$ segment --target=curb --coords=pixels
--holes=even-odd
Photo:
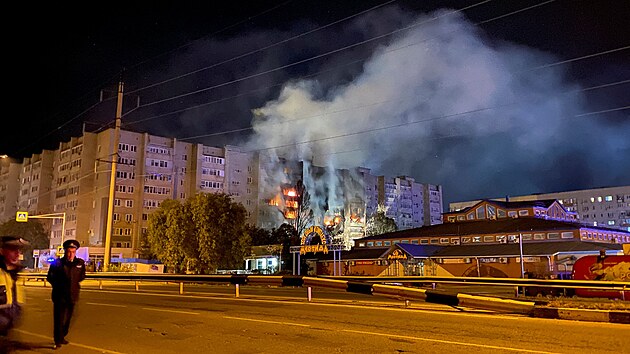
[[[613,323],[630,324],[630,311],[617,311],[597,310],[585,309],[563,308],[535,307],[532,312],[531,317],[570,320]]]

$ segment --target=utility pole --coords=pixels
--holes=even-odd
[[[111,253],[111,240],[113,225],[113,214],[115,193],[116,181],[116,175],[118,155],[118,147],[120,139],[120,131],[122,111],[123,91],[124,84],[121,79],[118,86],[118,90],[116,114],[115,125],[113,150],[111,158],[111,170],[109,190],[107,221],[107,225],[105,239],[105,248],[103,268],[106,272],[110,263]]]

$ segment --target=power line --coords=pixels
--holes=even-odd
[[[257,53],[261,52],[274,47],[305,36],[329,27],[348,20],[392,3],[398,0],[390,0],[390,1],[383,3],[368,9],[322,26],[318,27],[314,29],[291,37],[260,48],[234,57],[188,73],[184,74],[159,82],[128,92],[129,93],[133,93],[154,87],[185,77],[234,61],[248,56]]]
[[[257,14],[252,16],[247,17],[247,18],[228,26],[204,36],[202,38],[210,37],[226,31],[239,25],[252,20],[258,17],[270,12],[287,4],[294,0],[289,0],[282,3],[272,7]],[[189,46],[193,44],[193,42],[190,42],[170,50],[138,63],[131,67],[130,69],[134,69],[139,66],[145,63],[153,60],[157,58],[171,53],[181,49]],[[127,94],[133,93],[148,88],[146,87],[132,91],[128,91]],[[157,85],[160,83],[149,86],[151,87]]]
[[[280,145],[271,147],[267,147],[246,151],[249,152],[264,151],[313,143],[363,134],[385,130],[422,123],[432,121],[449,118],[462,116],[474,113],[478,113],[499,108],[513,106],[523,102],[522,101],[518,101],[507,104],[479,108],[467,111],[444,115],[396,124],[367,129],[360,131],[346,133],[327,137]],[[630,106],[624,106],[596,112],[590,112],[573,116],[577,117],[604,113],[630,109]]]
[[[367,108],[391,102],[399,101],[401,100],[382,100],[384,101],[375,102],[367,105],[363,105],[341,109],[333,111],[293,119],[275,123],[267,123],[270,125],[274,125],[291,124],[297,121],[308,120],[314,118],[341,113],[358,109]],[[255,126],[251,125],[250,126],[231,130],[206,134],[187,137],[179,138],[181,140],[190,140],[214,136],[234,133],[252,130]],[[598,89],[616,86],[628,83],[630,83],[630,80],[626,79],[605,84],[579,89],[571,90],[560,94],[566,94],[590,91]]]
[[[46,138],[78,118],[103,102],[111,100],[113,98],[109,98],[98,102],[56,128],[51,131],[38,140],[17,151],[21,152]],[[225,27],[204,37],[212,36],[251,20],[285,5],[293,1],[294,0],[289,0],[263,11],[253,16],[250,16],[246,19]],[[138,63],[130,68],[134,69],[145,63],[163,55],[165,55],[190,45],[192,44],[192,42],[161,54],[154,57]],[[106,81],[104,82],[110,82],[114,77],[118,77],[120,74],[116,74]],[[77,101],[87,96],[86,94],[74,101]],[[105,85],[102,84],[95,87],[101,87]],[[94,89],[87,91],[93,91]],[[129,94],[134,92],[128,92]],[[59,113],[53,116],[53,117],[59,114]]]
[[[493,0],[485,0],[478,3],[456,10],[451,11],[431,18],[425,21],[421,21],[405,27],[380,35],[339,48],[301,60],[257,73],[222,83],[198,90],[192,91],[188,93],[175,96],[168,98],[155,101],[139,106],[141,107],[146,107],[165,102],[193,95],[229,85],[247,80],[288,68],[337,53],[365,44],[370,43],[376,40],[388,37],[394,34],[414,28],[421,25],[449,15],[463,11],[486,3]]]

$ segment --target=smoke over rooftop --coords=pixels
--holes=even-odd
[[[575,116],[588,111],[580,85],[568,81],[562,66],[542,67],[560,60],[534,49],[506,42],[489,41],[481,30],[461,15],[440,11],[413,19],[424,24],[402,32],[387,44],[375,50],[360,72],[348,82],[335,86],[312,80],[289,80],[283,87],[279,95],[254,111],[253,125],[255,132],[248,144],[251,148],[293,159],[309,161],[331,169],[363,166],[385,175],[409,175],[424,183],[442,184],[446,195],[466,195],[472,198],[500,196],[508,187],[512,193],[553,192],[554,186],[566,185],[568,180],[588,183],[601,173],[619,173],[620,168],[611,171],[590,156],[597,150],[599,155],[621,160],[617,152],[630,150],[630,139],[615,128],[600,124],[595,118]],[[627,121],[621,125],[626,134],[630,127]],[[333,175],[326,183],[336,183]]]

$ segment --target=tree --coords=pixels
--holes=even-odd
[[[286,264],[290,264],[291,262],[290,246],[296,246],[300,244],[300,238],[295,229],[291,224],[283,223],[279,228],[271,230],[271,240],[273,244],[282,244],[281,260]]]
[[[397,231],[397,226],[395,220],[386,216],[386,211],[384,205],[379,205],[376,212],[373,216],[369,218],[366,224],[366,236],[378,235],[386,233],[391,232]]]
[[[302,234],[313,222],[314,217],[314,213],[310,206],[310,195],[305,186],[301,180],[296,183],[295,190],[296,188],[298,206],[296,216],[295,225],[295,229],[298,236]]]
[[[30,242],[30,245],[23,250],[24,258],[24,264],[29,267],[34,267],[34,260],[32,254],[32,250],[37,249],[49,249],[49,236],[42,224],[42,223],[37,220],[31,220],[27,222],[18,222],[13,219],[0,224],[0,235],[13,235],[21,237]]]
[[[252,241],[252,245],[256,246],[274,244],[271,237],[271,232],[265,229],[254,226],[249,224],[246,226],[246,230],[250,237]]]
[[[236,269],[242,267],[244,258],[250,251],[251,239],[245,223],[246,209],[239,203],[232,202],[230,195],[222,194],[198,193],[183,204],[174,200],[165,200],[158,210],[150,215],[147,231],[147,241],[156,257],[175,273],[190,272],[200,274],[216,272],[217,269]]]
[[[185,222],[185,218],[184,206],[179,202],[175,200],[165,200],[157,210],[149,216],[148,220],[146,240],[152,253],[171,271],[175,273],[181,273],[186,270],[186,262],[187,254],[185,244],[192,241]]]

